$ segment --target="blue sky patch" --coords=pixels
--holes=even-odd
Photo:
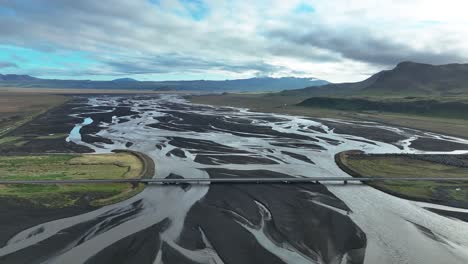
[[[16,12],[12,9],[0,6],[0,15],[3,16],[16,16]]]
[[[76,70],[85,69],[97,62],[93,60],[85,53],[77,51],[58,51],[48,52],[15,46],[5,45],[0,45],[0,61],[7,61],[17,65],[18,69],[14,69],[16,72],[19,68],[24,75],[44,68],[55,71],[72,69]]]
[[[209,13],[209,9],[207,5],[201,0],[179,0],[180,3],[185,7],[187,11],[194,20],[199,21],[206,17]]]
[[[149,2],[154,4],[159,5],[160,4],[160,0],[148,0]]]
[[[306,3],[301,3],[295,8],[294,12],[297,13],[313,13],[315,12],[315,8],[311,5]]]

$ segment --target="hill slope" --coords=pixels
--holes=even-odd
[[[330,84],[318,87],[313,87],[283,92],[283,94],[290,95],[319,96],[406,96],[449,96],[468,95],[468,64],[458,64],[434,65],[410,62],[401,62],[394,69],[386,71],[382,71],[361,82],[352,83]]]

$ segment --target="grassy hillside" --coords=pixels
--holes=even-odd
[[[317,96],[351,96],[359,93],[364,89],[375,83],[384,72],[380,72],[375,74],[367,79],[359,82],[349,83],[337,83],[327,84],[322,86],[312,87],[308,87],[301,89],[289,90],[280,92],[281,95],[286,96],[306,97]]]
[[[311,97],[322,96],[394,96],[398,97],[415,96],[436,96],[440,97],[453,96],[468,96],[468,64],[459,64],[433,65],[410,62],[402,62],[393,69],[379,72],[364,81],[352,83],[331,84],[318,87],[312,87],[282,92],[283,95],[298,95]]]
[[[404,95],[406,96],[415,95],[453,96],[468,95],[468,64],[458,64],[434,65],[410,62],[402,62],[396,66],[393,70],[387,71],[380,75],[378,80],[362,90],[362,94],[373,95]]]

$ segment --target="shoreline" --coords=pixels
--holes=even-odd
[[[138,158],[141,161],[143,169],[138,178],[144,179],[148,179],[153,178],[153,177],[155,173],[155,163],[153,159],[144,153],[137,151],[125,149],[116,149],[111,151],[114,153],[128,153],[133,155]]]

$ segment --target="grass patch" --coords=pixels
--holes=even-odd
[[[53,134],[42,136],[38,136],[34,138],[36,139],[54,139],[65,138],[69,135],[64,133],[59,133],[57,134]]]
[[[109,154],[92,154],[74,155],[70,154],[25,156],[0,156],[0,179],[7,180],[60,180],[83,179],[105,179],[134,178],[139,177],[143,169],[143,165],[140,159],[129,153],[122,152]],[[0,198],[10,198],[26,200],[30,203],[40,206],[58,208],[76,205],[80,203],[95,206],[101,206],[123,200],[141,191],[145,187],[141,185],[135,186],[123,183],[113,184],[81,184],[31,185],[0,185]]]
[[[14,142],[20,139],[21,139],[21,137],[9,136],[1,138],[0,139],[0,144],[4,144]]]
[[[464,156],[450,156],[438,155],[439,162],[423,160],[419,159],[417,155],[389,155],[381,154],[371,155],[345,152],[337,155],[336,160],[339,166],[351,175],[357,177],[412,177],[419,178],[423,177],[446,178],[468,177],[468,163],[462,166],[451,165],[447,160],[452,159],[465,160]],[[367,184],[381,190],[394,195],[410,199],[432,202],[448,205],[468,208],[468,183],[464,182],[448,181],[376,181],[367,183]]]
[[[30,142],[37,140],[61,139],[65,140],[65,139],[68,135],[69,134],[60,133],[58,134],[54,134],[42,136],[6,136],[2,138],[0,138],[0,144],[3,149],[9,149],[7,148],[15,149],[21,147]]]

